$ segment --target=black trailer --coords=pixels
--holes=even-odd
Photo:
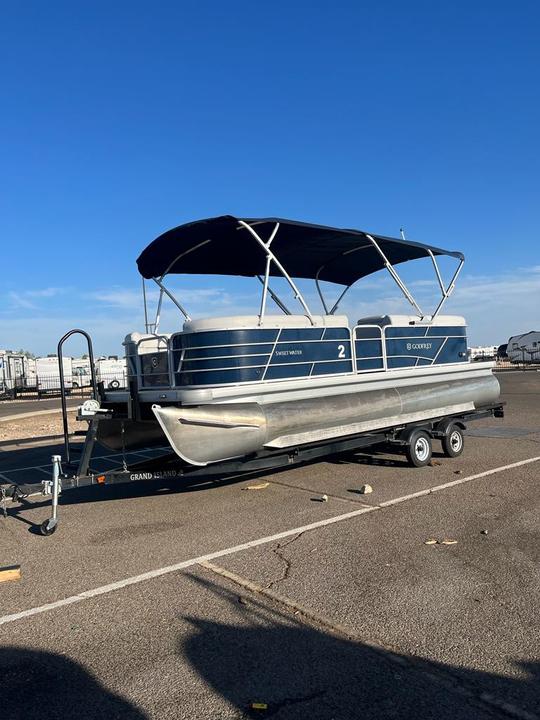
[[[405,452],[411,466],[420,467],[430,464],[433,439],[439,440],[446,457],[456,457],[463,452],[465,431],[469,422],[483,418],[504,416],[503,402],[472,411],[413,423],[398,425],[324,442],[271,451],[263,451],[238,459],[202,467],[187,465],[173,451],[150,459],[133,462],[133,453],[122,453],[121,467],[101,472],[91,467],[96,442],[98,422],[111,418],[106,412],[96,412],[88,422],[88,428],[78,463],[63,463],[60,455],[52,456],[52,478],[24,485],[8,484],[0,485],[0,500],[4,506],[7,498],[17,501],[38,494],[51,496],[51,516],[40,525],[41,535],[50,536],[58,527],[58,500],[61,492],[93,485],[105,485],[167,479],[176,481],[218,477],[222,479],[232,476],[282,468],[309,462],[327,456],[356,451],[385,444]],[[66,407],[64,402],[65,447],[69,449],[69,442]],[[79,409],[78,420],[85,420],[85,402]]]

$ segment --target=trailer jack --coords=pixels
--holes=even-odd
[[[40,533],[45,536],[49,536],[54,533],[58,524],[58,500],[61,489],[61,456],[57,455],[52,455],[53,473],[53,479],[43,481],[43,486],[42,495],[48,495],[52,494],[52,512],[51,517],[43,522],[40,527]]]

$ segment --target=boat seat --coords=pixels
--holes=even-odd
[[[212,330],[223,330],[243,328],[273,328],[292,327],[296,328],[323,327],[348,327],[348,318],[344,315],[335,315],[313,316],[313,324],[308,316],[302,315],[265,315],[262,324],[259,324],[259,315],[246,315],[222,317],[205,318],[186,321],[183,326],[183,332],[196,332]]]
[[[467,321],[461,316],[439,315],[432,321],[428,315],[424,318],[417,315],[387,315],[383,316],[373,316],[359,319],[356,325],[376,325],[382,327],[390,325],[399,326],[418,325],[427,326],[425,325],[450,327],[465,326]]]
[[[167,350],[168,346],[168,342],[171,336],[171,333],[155,334],[146,334],[135,332],[125,336],[123,344],[126,348],[126,355],[137,354],[145,354],[154,353]]]

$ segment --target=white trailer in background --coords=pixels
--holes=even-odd
[[[468,356],[471,361],[484,361],[493,360],[497,357],[498,346],[480,346],[470,347],[468,350]]]
[[[24,355],[5,350],[0,350],[0,395],[11,393],[24,389],[35,386],[35,361],[29,358]]]
[[[507,352],[508,357],[512,363],[519,364],[540,364],[540,331],[530,331],[530,332],[510,337],[508,341]]]
[[[37,388],[39,393],[45,393],[60,390],[60,372],[58,358],[54,356],[52,357],[44,357],[36,359]],[[71,391],[73,386],[72,369],[72,359],[64,356],[63,361],[64,385],[67,391]]]
[[[72,382],[73,388],[82,388],[91,386],[91,366],[89,358],[72,358]]]
[[[127,387],[127,367],[125,357],[118,358],[118,356],[111,356],[107,357],[100,357],[95,362],[96,378],[98,382],[103,382],[105,388],[112,389],[124,388]]]

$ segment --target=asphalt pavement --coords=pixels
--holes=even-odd
[[[61,401],[59,397],[54,398],[32,399],[30,400],[20,399],[13,401],[0,401],[0,420],[9,418],[26,413],[34,414],[42,413],[46,411],[56,412],[61,410]],[[66,401],[68,408],[75,408],[84,401],[79,397],[69,397]]]
[[[3,679],[2,718],[252,718],[540,718],[540,653],[539,649],[540,549],[540,373],[510,373],[499,376],[507,406],[507,417],[471,423],[463,456],[451,460],[435,452],[432,467],[410,469],[402,456],[381,451],[373,455],[360,453],[252,478],[187,485],[167,480],[65,492],[60,509],[60,527],[49,539],[36,535],[35,528],[50,512],[41,497],[9,508],[10,517],[0,521],[0,565],[21,564],[22,580],[0,584],[0,674]],[[0,474],[27,468],[38,477],[53,448],[15,446],[0,446]],[[357,492],[365,482],[374,488],[369,496]]]

